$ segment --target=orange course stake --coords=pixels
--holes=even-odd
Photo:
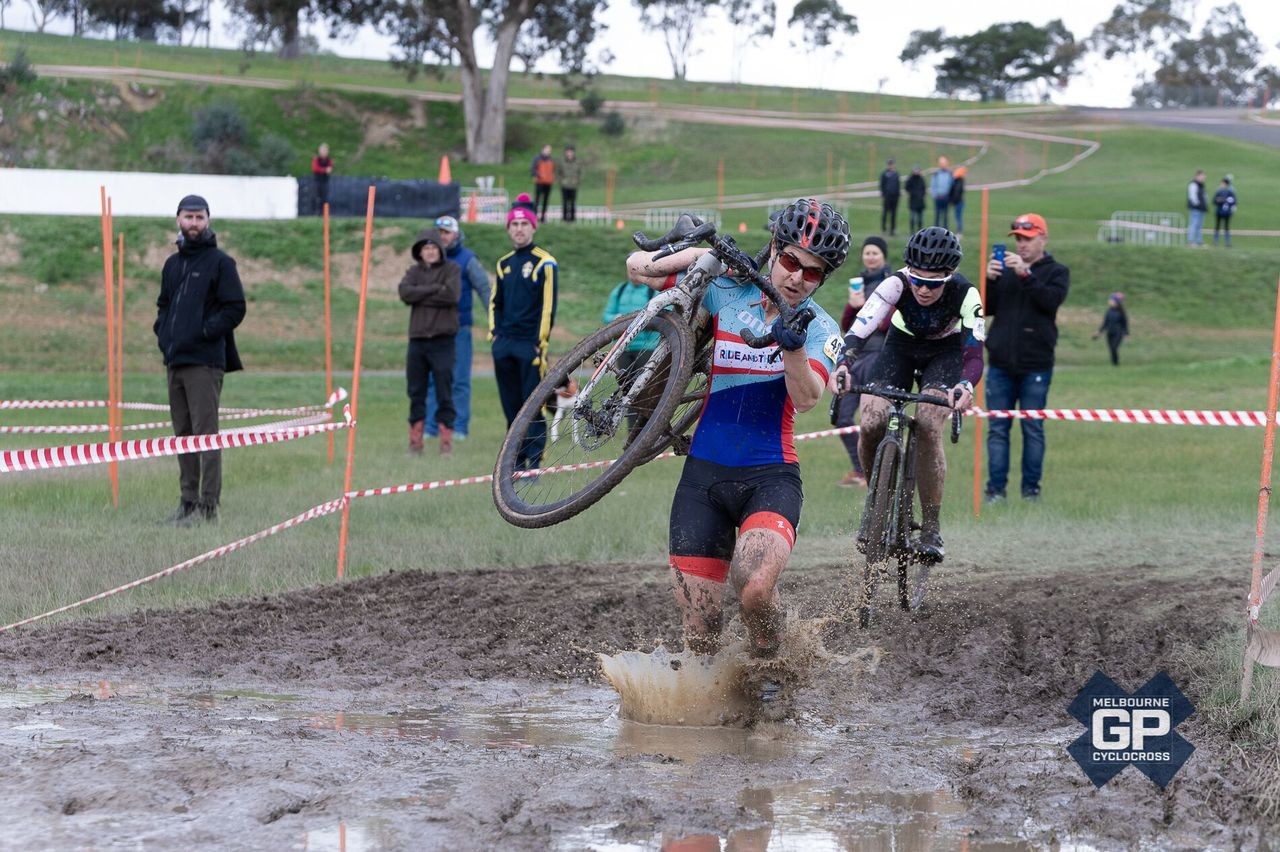
[[[342,579],[344,574],[349,524],[350,501],[346,496],[351,490],[356,432],[358,421],[358,406],[365,321],[373,220],[376,188],[370,185],[368,195],[362,263],[351,395],[350,400],[351,422],[348,433],[341,522],[337,571],[337,579]]]
[[[102,247],[104,270],[104,288],[107,343],[108,415],[109,437],[114,437],[114,414],[117,407],[115,396],[115,347],[114,296],[112,284],[113,268],[113,247],[110,202],[105,191],[105,186],[100,187]],[[112,460],[108,466],[112,492],[113,506],[118,507],[118,463]]]
[[[989,188],[983,188],[981,194],[979,256],[978,262],[979,266],[978,275],[980,299],[985,313],[987,281],[985,268],[988,255],[989,223]],[[974,440],[973,509],[975,518],[980,517],[982,498],[982,469],[983,461],[982,442],[983,422],[982,418],[974,417]],[[981,385],[981,378],[974,388],[975,401]]]
[[[333,391],[331,298],[330,218],[330,204],[326,202],[322,206],[323,230],[324,307],[324,319],[326,399],[331,399]],[[333,431],[327,434],[327,452],[328,464],[332,465],[334,460],[335,444]]]
[[[124,237],[121,233],[117,238],[117,249],[116,253],[117,271],[115,283],[116,301],[116,334],[116,402],[123,404],[123,379],[124,325],[123,321],[124,299]],[[114,441],[122,440],[123,407],[118,406],[116,411]]]

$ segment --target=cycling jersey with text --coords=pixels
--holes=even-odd
[[[795,409],[786,391],[782,357],[769,361],[777,346],[754,350],[742,340],[742,330],[749,327],[757,336],[767,333],[762,293],[755,287],[722,277],[713,281],[702,304],[711,313],[714,327],[714,347],[709,395],[693,438],[690,456],[733,467],[796,462],[793,435]],[[842,345],[837,323],[810,298],[798,307],[813,307],[817,315],[808,328],[806,350],[810,365],[826,383]]]

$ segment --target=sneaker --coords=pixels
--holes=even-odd
[[[1039,487],[1036,487],[1024,490],[1022,493],[1022,498],[1027,501],[1032,502],[1038,502],[1041,495],[1041,491]]]
[[[164,524],[171,525],[179,525],[197,511],[198,505],[197,503],[182,500],[177,508],[161,522]]]
[[[842,487],[867,487],[867,481],[865,477],[857,471],[850,471],[843,476],[838,485]]]
[[[1005,502],[1007,498],[1005,492],[1001,491],[998,492],[988,491],[985,493],[984,502],[989,505],[1001,503]]]
[[[916,555],[922,562],[931,563],[941,563],[945,557],[945,551],[940,533],[935,531],[921,532],[917,540],[913,544],[913,549]]]

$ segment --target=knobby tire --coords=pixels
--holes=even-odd
[[[869,624],[875,587],[882,564],[893,544],[889,539],[891,515],[898,476],[898,461],[900,448],[896,443],[888,442],[878,447],[872,475],[872,490],[867,497],[865,525],[866,540],[860,624],[865,629]]]
[[[609,397],[607,384],[620,353],[609,352],[635,318],[634,314],[621,317],[580,341],[571,351],[558,360],[523,405],[509,429],[499,453],[493,476],[493,497],[499,513],[508,523],[525,528],[544,528],[572,518],[602,498],[636,467],[654,457],[652,450],[683,397],[690,380],[692,332],[677,314],[659,313],[650,319],[645,329],[657,332],[668,351],[650,382],[657,383],[641,391],[630,412],[638,416],[636,434],[630,435],[626,417],[621,418],[615,431],[599,435],[600,451],[595,454],[577,439],[588,431],[568,413],[554,431],[544,410],[553,411],[557,390],[569,375],[576,375],[581,387],[604,364],[598,389],[601,401]],[[545,468],[569,464],[604,461],[613,451],[612,441],[617,441],[616,461],[583,471],[546,473],[536,477],[516,477],[519,451],[541,417],[545,425],[546,445],[539,467]],[[620,396],[620,388],[615,388],[612,397]]]

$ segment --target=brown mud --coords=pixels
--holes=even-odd
[[[811,625],[820,617],[823,652],[791,671],[783,718],[746,728],[665,728],[624,721],[596,654],[678,644],[677,621],[663,569],[632,565],[567,565],[456,573],[398,573],[288,594],[224,602],[205,608],[72,622],[0,636],[0,809],[10,827],[1,845],[56,847],[217,844],[225,848],[674,849],[859,848],[1051,848],[1075,842],[1098,848],[1252,848],[1272,833],[1250,814],[1248,773],[1237,749],[1213,736],[1194,716],[1179,729],[1198,749],[1164,793],[1132,767],[1097,791],[1065,751],[1082,730],[1065,709],[1097,668],[1131,691],[1162,669],[1184,687],[1193,677],[1183,661],[1236,618],[1238,589],[1217,566],[1184,566],[1176,583],[1155,583],[1153,565],[1064,574],[1013,575],[950,561],[923,613],[897,613],[885,587],[870,631],[859,631],[840,604],[853,587],[847,570],[821,566],[787,571],[783,599]]]

